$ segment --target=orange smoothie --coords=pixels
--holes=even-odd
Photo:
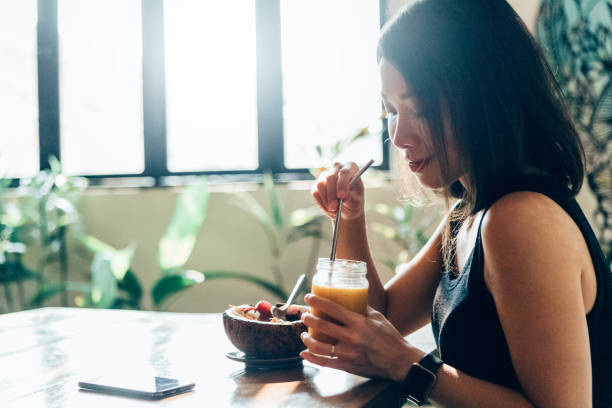
[[[366,313],[368,301],[368,287],[333,287],[313,284],[312,289],[313,294],[329,299],[349,310],[365,315]],[[309,334],[317,340],[332,344],[336,344],[337,340],[313,329],[309,327]],[[314,308],[310,308],[313,315],[335,323],[340,323],[323,313],[321,313]]]

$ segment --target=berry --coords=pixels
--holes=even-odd
[[[256,305],[255,308],[260,314],[259,320],[262,321],[267,321],[272,317],[271,310],[272,305],[271,303],[264,300],[260,300]]]

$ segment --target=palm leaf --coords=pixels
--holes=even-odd
[[[264,187],[268,194],[271,212],[273,221],[276,228],[278,230],[282,229],[284,222],[282,214],[282,210],[275,187],[274,181],[272,176],[269,172],[264,175]]]
[[[246,281],[254,284],[266,290],[275,295],[280,299],[285,299],[289,296],[281,287],[269,281],[257,277],[247,273],[228,271],[204,271],[203,273],[206,280],[223,279],[233,279]]]
[[[142,288],[140,283],[136,275],[132,271],[128,269],[122,279],[118,281],[118,289],[124,292],[128,295],[131,306],[135,308],[139,308],[140,303],[142,296]]]
[[[186,289],[204,281],[204,276],[201,272],[190,270],[164,276],[157,281],[151,291],[152,298],[154,305],[158,308],[170,297]]]
[[[116,251],[115,248],[103,242],[92,236],[83,234],[79,232],[75,232],[73,235],[77,241],[83,245],[93,253],[105,252],[112,253]]]
[[[131,264],[136,248],[134,244],[131,244],[126,248],[119,250],[99,240],[95,237],[76,232],[74,235],[77,240],[96,255],[100,254],[111,261],[111,271],[117,280],[121,280],[123,279]]]
[[[170,222],[164,234],[159,242],[159,249],[158,264],[163,273],[169,273],[174,270],[182,267],[187,261],[193,249],[198,232],[205,218],[208,199],[208,189],[203,179],[197,183],[189,186],[179,195],[174,213]]]
[[[4,261],[0,266],[0,284],[4,284],[18,282],[25,280],[33,279],[37,279],[41,276],[39,274],[25,267],[22,263],[18,262],[8,261]]]
[[[323,233],[321,229],[321,222],[317,220],[313,220],[305,224],[292,227],[288,232],[286,240],[288,244],[295,242],[307,237],[317,238],[319,239],[323,237]]]
[[[276,229],[272,220],[260,204],[255,199],[252,195],[242,191],[234,193],[235,200],[232,201],[235,205],[252,215],[259,223],[262,227],[272,247],[273,252],[278,251],[278,245],[276,235]]]
[[[28,303],[28,307],[40,307],[47,301],[57,295],[66,291],[79,292],[87,294],[91,293],[91,286],[85,283],[67,282],[68,283],[54,282],[46,282]]]
[[[112,268],[112,260],[108,257],[106,253],[99,253],[94,256],[91,267],[92,275],[92,283],[91,298],[93,305],[99,308],[109,308],[114,304],[116,299],[118,296],[118,286],[117,279],[113,273]]]

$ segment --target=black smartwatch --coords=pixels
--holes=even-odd
[[[401,384],[400,388],[406,400],[415,404],[421,406],[427,402],[430,393],[437,378],[437,372],[443,363],[439,358],[431,353],[430,353],[417,363],[413,363],[405,379]]]

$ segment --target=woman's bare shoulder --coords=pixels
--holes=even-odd
[[[563,265],[561,269],[570,273],[579,273],[581,265],[588,254],[581,232],[568,213],[552,199],[542,193],[521,191],[506,195],[493,204],[486,213],[482,222],[482,239],[485,258],[485,275],[498,274],[511,269],[513,274],[526,273],[540,265],[555,267]],[[515,267],[522,264],[521,268]]]

